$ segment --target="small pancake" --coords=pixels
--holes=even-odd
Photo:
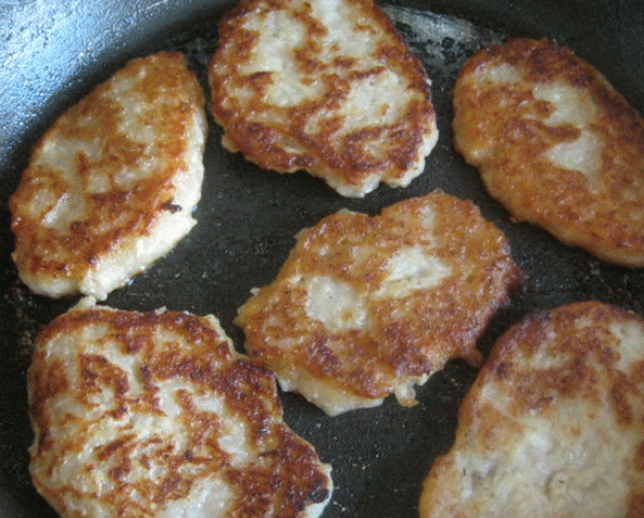
[[[298,392],[331,415],[358,408],[377,406],[392,392],[403,405],[415,405],[414,384],[420,384],[452,358],[464,358],[476,365],[481,359],[475,343],[497,309],[506,302],[509,291],[519,279],[519,271],[511,259],[508,241],[494,225],[484,220],[473,203],[436,191],[424,197],[406,200],[386,208],[380,216],[370,217],[364,214],[342,211],[325,218],[312,228],[299,232],[295,246],[274,281],[256,292],[239,310],[236,322],[245,332],[247,352],[274,371],[282,388]]]
[[[454,88],[454,137],[456,147],[470,164],[478,167],[489,193],[506,207],[514,218],[540,225],[565,244],[582,248],[604,260],[627,266],[644,266],[644,120],[597,70],[564,47],[545,40],[516,39],[481,51],[466,62]]]
[[[48,130],[34,148],[17,190],[11,198],[12,227],[16,240],[14,258],[21,278],[34,292],[54,297],[79,293],[102,299],[170,250],[196,224],[191,212],[200,198],[204,167],[202,162],[206,130],[204,96],[194,74],[188,70],[184,56],[178,53],[162,52],[148,57],[133,60],[64,113]]]
[[[85,302],[53,321],[38,335],[28,376],[30,415],[36,437],[31,448],[30,470],[35,487],[63,518],[220,517],[256,518],[262,516],[314,518],[320,515],[331,495],[330,467],[321,463],[311,445],[299,437],[284,423],[274,377],[264,368],[237,354],[215,318],[162,310],[152,313],[137,313],[90,305]]]
[[[420,518],[440,517],[573,518],[636,518],[644,515],[644,317],[625,310],[590,300],[534,314],[512,327],[496,344],[459,410],[455,443],[448,453],[436,459],[425,482],[420,503]]]
[[[303,170],[323,179],[343,196],[360,197],[376,188],[381,181],[395,187],[407,185],[424,170],[425,157],[435,145],[438,135],[428,79],[421,62],[410,51],[387,16],[370,0],[242,0],[221,22],[219,29],[219,46],[209,66],[213,116],[224,129],[223,146],[232,151],[240,151],[245,158],[264,168],[286,173]]]

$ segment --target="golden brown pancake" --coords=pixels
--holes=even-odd
[[[303,170],[323,179],[343,196],[362,196],[376,188],[381,181],[393,186],[406,186],[424,170],[425,157],[435,145],[438,136],[428,79],[421,62],[410,51],[386,15],[370,0],[241,0],[235,8],[223,18],[219,27],[219,46],[209,66],[213,115],[224,131],[222,142],[230,151],[239,151],[249,160],[264,168],[286,173]]]
[[[191,212],[200,198],[204,167],[202,163],[206,129],[203,93],[193,73],[188,69],[184,56],[178,53],[162,52],[133,60],[60,116],[37,143],[10,203],[16,246],[13,256],[21,278],[34,292],[54,297],[79,293],[104,299],[111,290],[121,286],[171,249],[196,224]]]
[[[481,359],[475,343],[497,309],[506,302],[509,291],[518,280],[519,272],[511,257],[507,239],[493,224],[485,221],[472,203],[436,191],[424,197],[405,200],[387,208],[377,217],[343,210],[325,218],[313,227],[299,232],[295,246],[273,282],[257,291],[239,310],[236,322],[245,332],[247,353],[274,370],[283,389],[298,392],[331,415],[362,407],[373,407],[393,393],[403,405],[415,404],[414,385],[423,383],[450,359],[464,358],[476,365]]]
[[[216,518],[221,517],[256,518],[262,516],[314,518],[320,515],[331,495],[330,467],[321,463],[312,446],[297,436],[282,420],[282,408],[272,374],[236,352],[215,318],[162,310],[152,313],[128,312],[84,303],[53,321],[38,334],[28,375],[30,411],[35,437],[31,450],[30,471],[34,485],[63,518],[152,517]]]
[[[534,314],[512,327],[495,345],[459,410],[455,443],[448,453],[436,459],[425,482],[420,504],[420,518],[440,517],[573,518],[636,518],[644,515],[644,319],[640,315],[612,306],[593,301],[573,304]]]
[[[478,167],[489,193],[506,207],[514,218],[540,225],[565,244],[583,248],[604,260],[628,266],[644,266],[644,120],[597,70],[564,47],[545,40],[516,39],[481,51],[466,62],[454,88],[454,139],[456,147],[469,163]]]

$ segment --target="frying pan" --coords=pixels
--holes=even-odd
[[[175,249],[129,285],[113,293],[105,303],[121,309],[150,310],[160,307],[216,315],[240,349],[244,335],[232,323],[236,310],[248,297],[250,288],[268,283],[282,264],[298,230],[343,207],[374,214],[394,202],[439,188],[453,195],[473,200],[510,238],[515,260],[527,274],[528,282],[513,297],[509,306],[498,313],[478,345],[485,355],[499,334],[531,311],[578,300],[595,299],[624,306],[644,315],[644,271],[608,265],[584,252],[565,247],[535,226],[513,223],[504,209],[487,196],[475,170],[465,164],[452,148],[450,91],[460,66],[476,49],[509,36],[549,37],[570,47],[581,57],[593,63],[641,113],[644,109],[644,5],[638,0],[438,0],[432,1],[381,1],[414,52],[422,58],[430,76],[441,139],[428,160],[425,173],[404,190],[382,187],[362,199],[343,199],[322,182],[303,173],[284,176],[262,170],[220,147],[221,130],[212,121],[205,158],[206,176],[197,213],[198,225]],[[31,340],[38,329],[76,302],[75,297],[55,300],[33,295],[20,282],[9,255],[13,247],[7,201],[17,185],[33,144],[56,117],[130,58],[169,48],[184,51],[205,87],[205,65],[216,44],[218,19],[232,6],[232,1],[200,0],[133,0],[126,2],[98,0],[0,0],[0,85],[0,381],[0,516],[10,518],[44,518],[57,516],[29,484],[27,449],[32,439],[27,414],[25,377]],[[282,394],[287,422],[315,446],[323,461],[333,464],[336,489],[324,517],[416,517],[420,485],[434,457],[448,449],[454,437],[457,406],[477,373],[463,362],[453,361],[418,391],[418,406],[402,409],[390,397],[382,406],[330,418],[295,394]]]

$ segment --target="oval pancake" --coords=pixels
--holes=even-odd
[[[17,189],[10,200],[15,247],[13,255],[21,279],[36,293],[56,297],[80,293],[102,299],[170,250],[195,224],[192,212],[200,197],[204,169],[202,161],[205,142],[206,124],[203,92],[181,53],[161,52],[154,55],[132,60],[57,119],[35,146]]]
[[[273,282],[259,290],[239,309],[236,322],[244,331],[248,355],[262,362],[275,372],[282,388],[298,392],[331,415],[380,404],[387,395],[394,394],[403,405],[415,405],[414,385],[423,383],[450,359],[464,358],[476,365],[481,359],[475,343],[497,309],[507,301],[509,292],[519,280],[520,272],[512,260],[507,239],[493,224],[485,221],[473,203],[436,191],[424,197],[405,200],[387,208],[378,216],[342,211],[324,218],[316,226],[299,232],[295,246]]]
[[[91,305],[85,302],[51,322],[37,337],[28,376],[30,415],[35,434],[31,450],[30,472],[36,488],[63,518],[139,518],[143,517],[196,518],[280,516],[286,518],[314,518],[320,515],[332,492],[329,466],[321,463],[312,446],[298,436],[282,421],[282,409],[273,374],[235,351],[214,316],[199,317],[186,313],[161,310],[153,313],[138,313]]]
[[[347,0],[243,0],[220,22],[218,48],[209,65],[213,115],[224,131],[222,144],[231,151],[240,151],[245,158],[264,168],[284,173],[304,170],[324,180],[344,196],[360,197],[376,188],[381,181],[395,187],[407,185],[424,170],[425,157],[435,145],[438,135],[428,79],[421,62],[410,51],[386,15],[370,0],[351,1]]]
[[[459,409],[455,443],[448,453],[436,459],[425,482],[420,503],[420,518],[440,517],[573,518],[636,518],[644,515],[644,317],[594,300],[537,312],[511,328],[496,343]]]
[[[489,193],[506,207],[514,218],[540,225],[565,244],[585,249],[601,259],[623,265],[639,267],[644,265],[644,120],[597,70],[564,47],[545,40],[513,39],[505,44],[482,50],[466,62],[455,85],[453,96],[455,115],[453,123],[455,145],[469,163],[477,167]]]

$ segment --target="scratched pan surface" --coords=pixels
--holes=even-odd
[[[251,288],[269,282],[283,262],[298,230],[343,207],[374,213],[391,203],[438,188],[478,203],[484,215],[505,231],[512,242],[514,257],[530,278],[527,286],[515,295],[510,306],[499,314],[479,344],[485,353],[502,330],[531,311],[577,300],[598,299],[628,307],[644,315],[644,270],[618,268],[556,243],[547,233],[528,225],[512,223],[504,210],[487,196],[475,170],[467,166],[451,147],[451,89],[459,67],[476,49],[509,36],[549,37],[565,44],[599,68],[640,111],[644,111],[644,9],[639,0],[544,0],[436,0],[430,4],[422,2],[381,2],[411,47],[421,57],[432,79],[441,139],[428,161],[425,173],[404,190],[381,188],[361,200],[345,199],[306,174],[279,175],[261,170],[219,146],[221,131],[212,123],[205,159],[206,173],[196,229],[167,256],[126,287],[113,293],[106,303],[122,309],[151,310],[161,306],[217,315],[240,348],[244,337],[231,323],[237,307],[245,301]],[[55,117],[130,58],[163,49],[184,50],[203,81],[206,61],[216,45],[218,20],[232,2],[192,0],[136,0],[132,2],[0,0],[0,85],[0,429],[0,516],[8,518],[44,518],[57,516],[30,486],[27,449],[32,439],[28,421],[24,373],[29,363],[29,345],[36,331],[75,302],[72,298],[53,300],[32,295],[19,281],[9,255],[12,248],[7,202],[27,161],[30,148]],[[452,441],[458,404],[476,373],[461,362],[452,362],[419,390],[419,406],[404,410],[388,399],[382,407],[329,418],[297,396],[283,394],[286,418],[293,428],[314,444],[323,460],[333,465],[336,490],[324,517],[416,517],[420,485],[434,457],[447,449]]]

